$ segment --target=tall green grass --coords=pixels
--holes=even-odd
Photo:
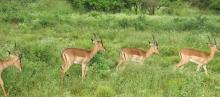
[[[14,43],[17,43],[17,47],[23,54],[22,64],[24,65],[23,71],[19,72],[14,68],[7,68],[2,74],[6,89],[9,90],[11,97],[135,97],[219,97],[220,85],[220,75],[219,52],[215,57],[208,65],[209,76],[205,76],[204,71],[195,72],[196,65],[191,63],[187,64],[184,69],[176,72],[171,71],[173,67],[180,59],[177,52],[184,48],[189,47],[199,49],[203,51],[209,51],[207,35],[211,35],[216,38],[218,45],[220,40],[218,31],[220,31],[220,19],[217,15],[168,16],[166,15],[156,16],[125,14],[120,13],[116,14],[111,14],[96,12],[92,12],[83,14],[79,13],[72,13],[65,2],[60,2],[56,8],[51,8],[55,1],[51,3],[43,0],[33,1],[32,5],[26,8],[16,4],[12,6],[19,11],[10,13],[10,7],[1,2],[1,10],[0,21],[0,46],[1,44],[0,55],[1,59],[8,57],[7,50],[13,50]],[[92,33],[96,33],[102,38],[108,51],[98,53],[91,61],[88,65],[87,77],[85,81],[81,81],[81,66],[77,64],[72,66],[67,73],[63,85],[60,80],[61,52],[65,47],[73,47],[89,49],[94,45],[91,43]],[[125,69],[120,71],[115,71],[115,65],[118,59],[121,48],[128,47],[133,47],[145,50],[149,49],[148,41],[152,41],[152,35],[155,35],[159,43],[160,55],[155,55],[146,60],[143,66],[134,62],[128,62],[124,64]],[[49,4],[47,11],[43,4]],[[65,8],[60,11],[60,5],[64,5]],[[44,8],[38,8],[40,4]],[[10,0],[5,3],[9,5]],[[8,10],[3,12],[2,8]]]

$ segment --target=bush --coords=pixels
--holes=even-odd
[[[134,26],[136,30],[143,30],[141,31],[145,30],[148,25],[148,22],[144,16],[141,16],[137,17],[134,21]]]
[[[184,30],[182,31],[187,30],[191,30],[198,29],[203,30],[201,29],[206,30],[207,24],[207,19],[206,17],[198,16],[193,18],[188,19],[182,18],[177,18],[173,19],[174,25],[176,26],[174,26],[175,28],[173,29],[180,30]]]
[[[210,1],[212,0],[190,0],[192,1],[188,1],[192,3],[192,5],[197,7],[201,9],[209,8],[207,7],[209,6],[211,2]]]
[[[113,89],[108,86],[98,86],[95,92],[96,97],[113,97],[117,94],[116,93]]]
[[[44,45],[40,44],[42,45],[23,45],[25,46],[21,47],[21,50],[25,57],[27,59],[35,61],[40,61],[50,64],[57,64],[57,61],[59,61],[60,57],[59,55],[54,55],[57,54],[53,52],[55,52],[53,48],[53,46],[49,45]]]
[[[134,27],[136,31],[137,30],[141,30],[142,31],[146,29],[149,25],[148,23],[150,22],[146,19],[146,17],[142,15],[138,16],[137,18],[133,19],[129,19],[125,18],[118,20],[118,26],[122,28]]]
[[[165,14],[169,15],[173,14],[174,10],[172,8],[168,7],[161,7],[159,11],[161,14]]]
[[[95,18],[101,15],[99,12],[93,11],[89,13],[89,16],[95,17]]]
[[[124,18],[118,21],[119,27],[124,28],[125,28],[129,27],[131,23],[128,19]]]
[[[50,27],[55,27],[58,23],[59,25],[60,19],[60,18],[53,15],[51,16],[43,16],[39,18],[37,18],[34,20],[32,20],[32,26],[33,24],[32,28],[35,29],[43,28]]]
[[[93,10],[97,11],[112,12],[120,12],[122,8],[123,10],[124,6],[124,2],[121,0],[68,0],[71,4],[73,8],[83,9],[90,10],[88,11]]]
[[[159,6],[159,0],[141,0],[141,8],[142,6],[143,10],[147,10],[149,14],[150,15],[154,15],[155,13],[156,8]]]
[[[212,2],[209,6],[209,8],[217,11],[220,11],[220,0],[212,0]]]
[[[23,12],[19,12],[21,13],[14,13],[4,14],[3,19],[2,17],[3,22],[12,23],[16,24],[21,23],[25,23],[23,22],[28,23],[30,22],[32,17],[27,13]]]
[[[106,76],[106,74],[110,69],[108,62],[107,60],[106,62],[106,60],[103,55],[104,54],[98,53],[91,61],[93,69],[94,72],[98,74],[101,78]]]

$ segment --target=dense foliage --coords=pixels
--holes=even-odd
[[[136,14],[138,10],[142,10],[142,12],[148,11],[148,14],[155,14],[155,11],[161,7],[167,7],[172,9],[184,7],[183,4],[188,4],[193,7],[197,7],[200,9],[208,9],[218,11],[220,11],[220,0],[68,0],[74,9],[82,9],[92,11],[90,10],[109,12],[120,12],[125,10],[129,10],[130,11],[134,10],[134,11]]]

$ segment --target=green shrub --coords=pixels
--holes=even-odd
[[[182,18],[174,18],[173,20],[173,24],[175,28],[172,29],[179,30],[184,30],[182,31],[187,30],[192,30],[197,29],[202,30],[206,30],[207,26],[208,28],[207,22],[207,18],[205,17],[199,16],[195,16],[197,17],[189,18],[190,19]]]
[[[212,2],[209,6],[209,8],[217,11],[220,12],[220,0],[211,0]]]
[[[148,26],[148,22],[144,16],[139,16],[134,20],[134,24],[133,24],[136,30],[142,30],[142,31],[146,29]]]
[[[101,14],[100,13],[95,11],[91,11],[90,13],[89,11],[89,16],[96,17],[100,16]]]
[[[17,24],[20,23],[29,23],[30,22],[32,18],[31,15],[25,12],[22,12],[18,13],[14,13],[4,14],[2,20],[4,21],[2,22],[13,23]]]
[[[141,15],[142,16],[138,16],[138,17],[134,19],[130,19],[124,18],[119,20],[118,23],[119,27],[124,28],[134,27],[136,31],[137,30],[141,30],[142,31],[146,29],[148,25],[148,21],[147,21],[146,17]]]
[[[95,93],[96,97],[113,97],[117,94],[116,93],[111,87],[107,86],[101,86],[99,85],[96,89]]]
[[[129,27],[131,23],[128,19],[124,18],[118,21],[119,27],[124,28],[128,28]]]
[[[70,2],[73,8],[76,8],[90,10],[100,11],[109,12],[120,12],[122,8],[123,10],[124,6],[124,2],[121,0],[106,0],[108,1],[104,0],[66,0]]]
[[[59,25],[60,19],[61,18],[54,16],[56,15],[52,15],[50,16],[43,16],[39,18],[37,18],[34,20],[32,20],[32,28],[35,29],[44,28],[51,27],[55,27],[58,23]]]
[[[170,15],[174,13],[174,10],[172,8],[166,7],[162,7],[159,9],[159,13],[163,14],[164,15]]]
[[[39,21],[39,23],[43,28],[50,27],[54,27],[55,25],[55,21],[46,19],[43,19]]]
[[[21,47],[21,50],[25,57],[27,59],[35,61],[40,61],[50,64],[57,64],[57,63],[60,58],[60,56],[58,55],[54,55],[57,54],[53,52],[56,52],[54,48],[52,47],[54,46],[48,45],[44,45],[40,44],[42,45],[26,45]]]
[[[107,74],[110,69],[108,61],[107,61],[103,55],[104,54],[98,53],[91,61],[93,69],[94,72],[98,74],[96,75],[99,75],[101,78],[107,76]]]

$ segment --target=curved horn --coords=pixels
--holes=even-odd
[[[99,35],[95,35],[99,38],[97,38],[98,41],[102,41],[102,39]]]
[[[14,45],[14,50],[16,50],[17,46],[16,42]]]
[[[100,41],[103,42],[102,38],[99,36]]]
[[[209,35],[208,36],[209,43],[212,43]]]
[[[97,35],[94,33],[93,32],[93,36],[96,40],[97,39]]]
[[[152,34],[153,39],[153,43],[156,44],[155,36],[153,35]]]
[[[214,37],[214,44],[217,45],[216,39]]]

